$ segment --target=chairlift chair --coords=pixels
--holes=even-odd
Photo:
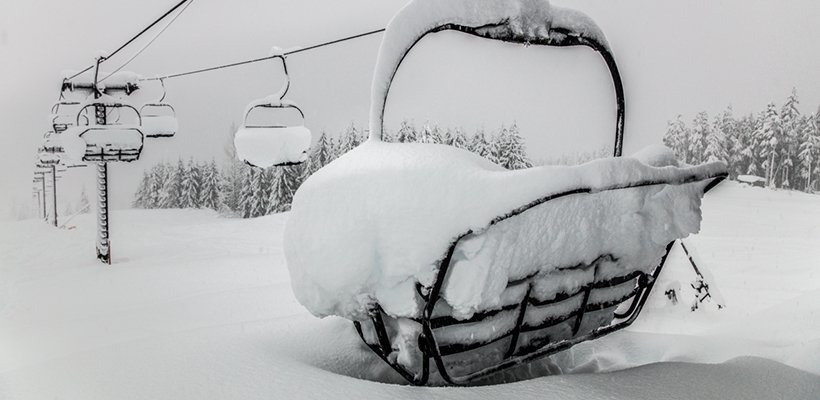
[[[236,133],[234,141],[237,157],[249,165],[259,168],[267,168],[273,166],[287,166],[300,164],[306,160],[311,142],[311,132],[304,124],[305,115],[297,104],[284,98],[290,86],[290,81],[284,56],[278,56],[282,61],[286,81],[279,93],[251,102],[248,106],[244,115],[243,124]],[[250,115],[266,110],[296,110],[302,123],[298,125],[288,125],[271,121],[264,123],[250,123]]]
[[[171,105],[165,102],[166,92],[164,80],[160,79],[163,91],[162,97],[156,101],[146,103],[141,106],[139,111],[142,118],[142,130],[147,138],[173,137],[178,129],[178,123],[175,110]]]
[[[44,134],[44,142],[41,150],[48,153],[59,154],[63,154],[64,150],[60,136],[56,133],[52,131],[49,131]]]
[[[410,383],[420,385],[431,383],[468,384],[529,361],[556,353],[624,328],[634,322],[645,303],[674,242],[641,239],[650,233],[634,232],[635,236],[605,239],[640,243],[634,248],[614,244],[595,255],[574,254],[575,244],[565,243],[566,254],[554,254],[550,236],[535,236],[523,227],[547,225],[556,218],[576,218],[592,232],[604,231],[608,219],[630,211],[631,205],[605,202],[607,198],[638,198],[653,193],[685,194],[687,203],[700,205],[699,197],[727,177],[725,165],[717,163],[694,167],[680,167],[674,175],[657,175],[670,170],[648,162],[645,176],[550,190],[530,202],[502,210],[484,226],[465,226],[439,247],[447,251],[426,255],[433,275],[425,277],[390,290],[387,304],[380,303],[378,292],[355,292],[331,303],[310,289],[296,296],[315,313],[341,315],[353,320],[361,341]],[[416,43],[429,33],[451,29],[483,38],[528,45],[587,46],[602,56],[613,78],[617,104],[614,156],[621,157],[624,123],[624,92],[615,60],[597,24],[580,12],[553,7],[546,1],[451,0],[414,0],[395,16],[386,30],[373,83],[369,141],[311,176],[296,193],[285,237],[285,254],[293,277],[307,282],[293,287],[322,288],[329,297],[337,288],[321,274],[328,261],[353,266],[384,262],[386,245],[401,246],[414,231],[397,234],[401,226],[390,229],[366,220],[370,218],[402,218],[403,209],[394,209],[391,200],[380,201],[345,191],[347,206],[332,223],[353,224],[362,232],[374,232],[374,241],[355,244],[366,248],[360,251],[311,255],[339,245],[325,242],[320,232],[329,228],[326,220],[313,215],[334,215],[324,210],[336,204],[333,196],[340,187],[364,187],[378,177],[381,186],[390,185],[390,174],[422,173],[410,176],[421,186],[429,168],[461,168],[465,163],[447,164],[430,155],[460,155],[464,150],[417,144],[382,143],[384,110],[390,85],[402,61]],[[456,313],[449,302],[450,289],[459,290],[458,278],[485,270],[521,267],[521,257],[536,257],[526,275],[508,275],[497,302],[470,315]],[[419,202],[432,202],[430,208],[419,208],[433,215],[427,237],[437,228],[434,210],[447,201],[423,197],[438,187],[380,187],[380,192],[419,197]],[[466,257],[493,243],[505,243],[503,256],[503,266],[492,265],[473,270],[463,268],[478,266],[463,263]],[[663,205],[654,223],[663,226],[674,213],[700,211]],[[601,215],[591,216],[568,209],[584,202]],[[385,160],[370,162],[381,154],[405,158],[385,167]],[[648,250],[647,265],[629,265],[629,260]],[[535,177],[547,176],[554,170],[539,167],[531,169]],[[405,302],[388,312],[388,307],[395,304],[399,288]],[[508,180],[531,171],[509,171]],[[341,259],[355,253],[368,258],[363,260]],[[428,271],[428,265],[418,265],[419,271]],[[631,165],[612,159],[613,165]],[[448,187],[438,191],[455,195]],[[407,301],[417,306],[405,309]],[[497,178],[503,172],[492,170]],[[479,203],[485,200],[465,197]],[[572,224],[566,229],[581,229]]]
[[[77,109],[81,104],[80,102],[74,101],[61,100],[53,105],[51,114],[53,133],[60,134],[72,127],[77,126],[77,114],[71,109]],[[86,125],[88,125],[88,119],[87,115],[82,115],[81,118],[83,118]]]
[[[142,131],[142,119],[138,110],[131,105],[120,102],[109,96],[105,96],[106,101],[95,100],[82,106],[77,118],[79,137],[84,141],[86,146],[82,161],[87,162],[128,162],[137,161],[140,157],[144,142],[144,135]],[[87,124],[82,126],[80,120],[83,112],[90,109],[92,113],[98,108],[105,111],[106,116],[110,116],[114,112],[120,113],[124,112],[132,113],[137,123],[127,124],[121,124],[117,121],[103,125]]]

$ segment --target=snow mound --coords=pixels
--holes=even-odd
[[[471,232],[457,247],[450,278],[442,294],[458,317],[468,318],[473,312],[498,306],[507,282],[537,273],[546,274],[558,268],[590,263],[605,253],[617,258],[617,268],[651,269],[656,265],[667,243],[700,230],[700,198],[708,179],[725,173],[724,163],[712,163],[694,167],[656,167],[641,160],[670,160],[670,151],[648,151],[637,157],[598,160],[576,167],[554,166],[508,171],[472,153],[448,146],[428,144],[396,144],[370,140],[312,175],[294,196],[291,216],[285,232],[284,247],[296,299],[317,316],[336,315],[355,320],[365,319],[376,303],[394,317],[418,317],[422,311],[415,284],[429,287],[435,281],[440,261],[455,240]],[[505,220],[488,229],[492,221],[542,198],[579,189],[589,190],[590,195],[570,196],[547,202],[513,219]],[[626,190],[607,190],[650,182],[663,183]]]
[[[239,159],[257,167],[266,168],[276,165],[286,165],[306,161],[311,141],[311,133],[305,126],[294,126],[292,127],[243,127],[237,133],[234,140],[237,155]]]

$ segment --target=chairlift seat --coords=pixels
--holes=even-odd
[[[284,166],[300,164],[306,160],[311,143],[311,131],[303,125],[290,126],[275,124],[252,124],[247,121],[253,111],[263,109],[292,109],[297,111],[303,120],[305,115],[296,104],[287,100],[277,99],[268,97],[251,103],[246,112],[243,126],[236,133],[234,140],[237,157],[253,167],[266,168],[273,166]]]
[[[128,162],[137,161],[140,157],[143,146],[144,136],[140,128],[136,126],[92,126],[86,128],[79,136],[86,144],[85,153],[81,159],[86,162]]]
[[[147,138],[173,137],[176,133],[178,129],[178,122],[173,107],[168,104],[162,103],[149,103],[144,105],[140,108],[140,112],[142,119],[142,130]]]
[[[675,241],[699,229],[701,197],[728,176],[724,162],[694,166],[680,165],[668,151],[652,151],[623,159],[624,93],[620,75],[604,35],[589,17],[577,11],[552,7],[547,1],[507,0],[414,0],[394,17],[385,33],[373,82],[369,140],[310,176],[295,194],[285,236],[285,254],[297,299],[316,315],[338,315],[352,320],[363,342],[408,382],[418,385],[430,383],[467,384],[540,357],[544,357],[629,326],[639,315]],[[489,39],[525,44],[590,47],[604,58],[613,79],[616,97],[615,157],[574,167],[538,167],[510,172],[464,150],[441,145],[382,142],[385,106],[390,86],[402,61],[416,43],[429,33],[451,29]]]

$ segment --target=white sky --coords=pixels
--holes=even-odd
[[[820,48],[815,41],[820,35],[820,1],[724,0],[659,1],[655,0],[567,0],[554,3],[586,11],[598,22],[610,40],[623,75],[627,97],[626,154],[660,141],[668,120],[680,112],[689,118],[702,109],[714,114],[732,103],[737,115],[758,110],[771,100],[781,103],[795,85],[799,90],[802,112],[814,112],[820,103]],[[499,44],[450,32],[427,36],[406,59],[392,89],[387,114],[388,127],[405,118],[413,118],[419,125],[427,120],[473,129],[484,125],[490,132],[502,123],[518,122],[534,157],[552,157],[564,152],[588,151],[610,143],[614,121],[614,98],[605,65],[587,49],[550,49]],[[47,114],[58,93],[60,70],[84,68],[100,50],[112,50],[173,4],[171,0],[111,1],[0,0],[0,121],[4,130],[0,136],[0,214],[12,201],[29,202],[34,153],[48,124]],[[126,68],[148,76],[182,71],[267,55],[271,46],[303,46],[383,27],[406,0],[293,0],[197,1],[151,47]],[[181,130],[175,139],[147,142],[142,161],[112,167],[112,203],[115,208],[127,206],[142,170],[163,159],[175,160],[177,156],[223,160],[231,122],[238,122],[247,101],[272,93],[282,83],[279,64],[259,64],[169,81],[167,99],[177,107]],[[352,122],[364,128],[369,105],[370,82],[381,35],[288,58],[292,79],[290,95],[306,111],[308,128],[336,133]],[[66,200],[76,202],[81,185],[93,194],[92,170],[68,172],[60,190]],[[109,63],[116,67],[131,54],[127,50]]]

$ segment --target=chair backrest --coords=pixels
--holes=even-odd
[[[391,84],[402,62],[413,47],[427,34],[448,30],[454,30],[487,39],[530,45],[541,45],[562,47],[575,46],[588,46],[601,55],[610,71],[616,95],[616,118],[614,156],[622,156],[625,110],[624,89],[619,71],[604,34],[591,18],[578,11],[551,6],[548,1],[449,0],[445,3],[438,0],[414,0],[402,9],[391,21],[386,29],[379,53],[377,65],[374,75],[371,93],[370,126],[370,139],[380,141],[384,131],[384,113]]]

